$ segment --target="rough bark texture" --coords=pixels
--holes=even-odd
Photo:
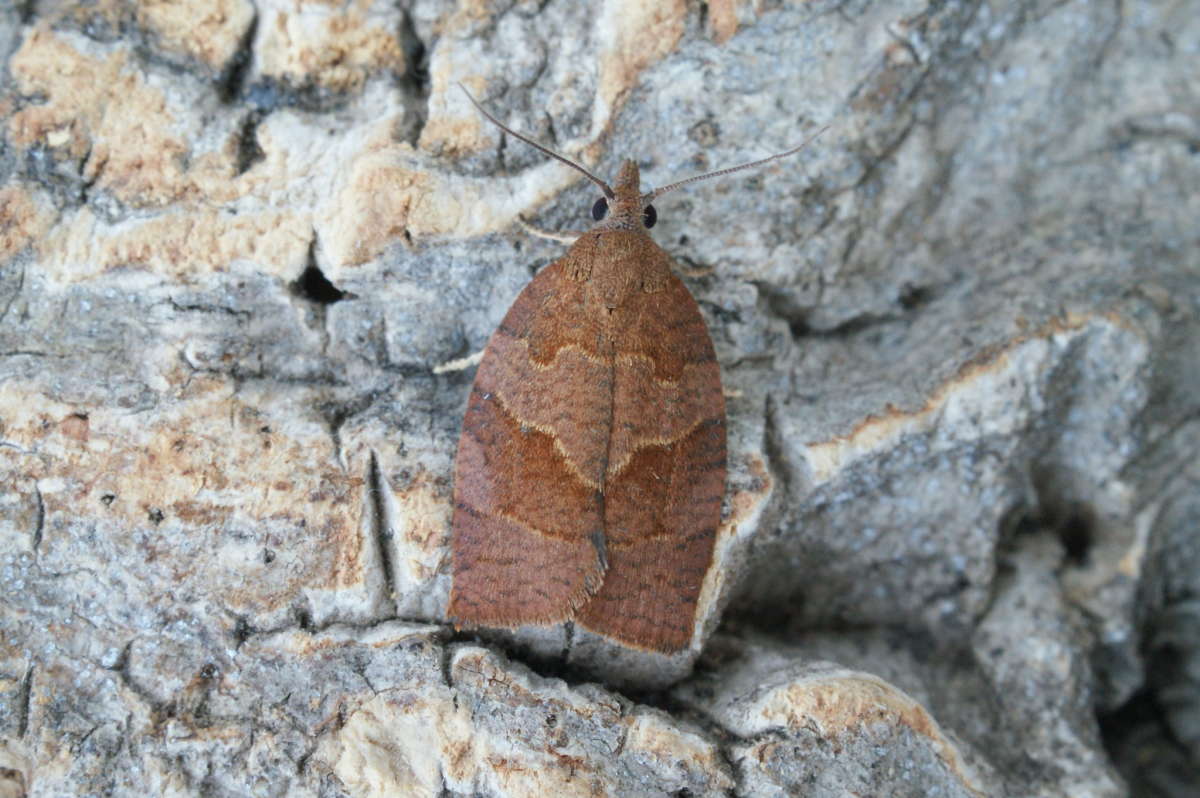
[[[1200,17],[1193,4],[1168,2],[578,2],[23,0],[0,8],[0,795],[1020,795],[1192,795],[1200,764],[1200,233]],[[584,227],[595,192],[572,171],[497,133],[454,87],[461,80],[502,119],[609,175],[630,155],[652,186],[782,150],[829,125],[804,153],[759,171],[688,187],[661,199],[655,238],[677,262],[711,329],[728,396],[729,478],[712,571],[699,600],[703,654],[637,655],[570,628],[478,639],[445,626],[452,460],[473,371],[453,366],[481,348],[533,271],[564,251],[515,227],[518,215],[555,230]]]

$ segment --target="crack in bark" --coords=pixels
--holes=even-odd
[[[391,487],[380,465],[377,452],[372,449],[368,461],[365,481],[370,496],[369,507],[371,516],[370,523],[384,582],[384,603],[390,605],[390,611],[394,617],[396,610],[396,590],[394,564],[392,560],[392,541],[393,533],[389,525],[385,491],[390,491]]]
[[[251,311],[239,310],[215,304],[198,302],[184,303],[171,298],[167,302],[173,310],[180,313],[193,312],[208,314],[221,314],[231,316],[241,321],[250,319],[252,315]]]
[[[170,716],[174,714],[174,708],[172,702],[162,702],[152,696],[140,685],[136,683],[130,671],[130,657],[131,649],[138,638],[132,638],[122,649],[116,661],[110,666],[100,665],[105,669],[116,674],[123,685],[134,695],[140,699],[156,714]]]
[[[260,12],[255,1],[250,0],[254,10],[252,18],[241,38],[233,55],[217,79],[217,93],[222,102],[232,103],[241,96],[245,88],[246,75],[253,60],[253,46],[260,20]]]
[[[399,623],[419,627],[412,634],[427,634],[432,638],[439,638],[443,635],[444,625],[428,619],[391,615],[360,623],[349,622],[342,620],[334,620],[321,624],[312,622],[307,609],[297,605],[292,608],[291,620],[272,627],[255,627],[246,619],[227,610],[222,610],[237,620],[233,633],[236,651],[247,641],[298,630],[315,637],[336,628],[363,632],[367,632],[388,623]]]
[[[26,670],[21,682],[18,699],[18,724],[17,737],[23,739],[28,732],[31,709],[32,691],[32,686],[36,665],[30,664]]]
[[[767,470],[776,483],[776,493],[782,497],[781,504],[786,504],[792,493],[792,485],[793,479],[792,470],[786,460],[778,426],[776,401],[770,392],[765,396],[764,409],[764,423],[762,444]],[[789,508],[780,506],[781,515]]]
[[[40,546],[42,542],[44,533],[46,518],[46,508],[44,498],[35,481],[34,486],[34,493],[36,501],[36,507],[35,526],[32,538],[32,549],[35,554],[39,553]]]
[[[442,678],[447,688],[451,690],[453,698],[453,702],[456,710],[458,705],[457,691],[453,682],[452,676],[451,653],[451,647],[447,645],[442,645],[439,660],[439,666]]]

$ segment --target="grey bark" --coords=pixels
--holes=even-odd
[[[29,1],[0,11],[0,637],[0,795],[1191,795],[1200,781],[1200,273],[1200,15],[1190,3],[902,2],[716,3],[306,3],[230,0],[203,6]],[[794,159],[664,196],[654,237],[675,259],[710,324],[729,397],[730,467],[726,521],[693,648],[674,659],[640,655],[566,629],[475,636],[445,624],[452,455],[473,370],[454,365],[479,350],[529,275],[563,251],[516,228],[519,214],[548,229],[580,229],[594,200],[592,186],[484,124],[457,93],[461,79],[502,119],[608,175],[633,156],[652,186],[784,150],[825,125],[829,129]]]

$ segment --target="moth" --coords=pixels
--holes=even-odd
[[[603,192],[592,208],[593,228],[579,236],[563,257],[541,270],[518,296],[486,346],[468,401],[456,458],[451,543],[453,579],[447,614],[458,628],[560,624],[568,621],[631,648],[667,653],[685,649],[692,640],[698,599],[713,556],[726,478],[726,417],[719,365],[700,309],[672,267],[671,259],[646,232],[656,223],[655,199],[686,184],[762,165],[804,147],[642,192],[638,164],[625,159],[612,187],[578,164],[503,125],[468,94],[479,113],[503,131],[582,173]]]

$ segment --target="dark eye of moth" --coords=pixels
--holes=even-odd
[[[591,213],[594,220],[599,221],[603,219],[606,215],[608,210],[607,198],[601,197],[593,205]]]
[[[647,205],[644,210],[643,220],[644,226],[648,229],[653,227],[657,220],[657,214],[653,205]]]

